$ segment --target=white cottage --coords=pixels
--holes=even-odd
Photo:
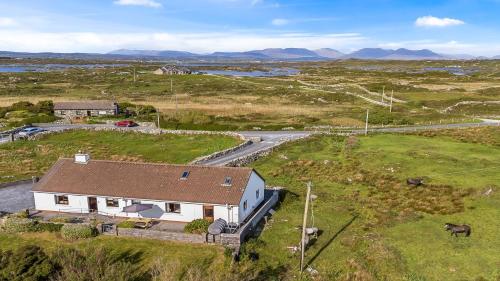
[[[265,181],[256,171],[250,168],[216,167],[127,162],[96,160],[90,160],[89,154],[77,154],[74,159],[59,159],[33,188],[36,210],[76,213],[84,213],[97,212],[104,215],[126,217],[148,216],[163,220],[186,222],[202,218],[210,220],[221,218],[229,222],[240,224],[264,201]],[[150,204],[153,208],[142,213],[125,212],[124,208],[135,204]]]

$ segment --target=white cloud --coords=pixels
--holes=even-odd
[[[420,17],[415,21],[415,25],[419,27],[443,27],[461,25],[465,24],[465,22],[461,20],[457,19],[449,18],[439,18],[432,16],[422,16],[424,17]]]
[[[254,6],[263,2],[263,0],[252,0],[251,3],[252,6]]]
[[[132,6],[143,6],[147,7],[158,8],[162,7],[161,3],[157,2],[153,0],[118,0],[113,3],[117,5]]]
[[[275,18],[277,19],[273,19],[271,23],[276,26],[280,26],[287,25],[289,22],[289,20],[280,18]]]
[[[267,48],[280,48],[291,47],[316,49],[326,47],[341,49],[350,48],[359,48],[366,45],[366,39],[358,33],[333,34],[283,33],[254,33],[237,31],[233,32],[201,33],[98,33],[91,32],[57,33],[34,32],[22,30],[0,30],[0,50],[39,52],[49,51],[54,52],[108,52],[112,50],[122,48],[135,49],[179,50],[200,53],[207,53],[217,51],[242,51]]]
[[[16,25],[16,21],[14,19],[6,17],[0,17],[0,27],[7,27]]]

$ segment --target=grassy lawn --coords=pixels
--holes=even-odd
[[[48,135],[37,141],[21,141],[0,145],[0,182],[4,182],[28,178],[33,175],[41,176],[59,157],[71,157],[80,150],[90,153],[93,159],[98,159],[128,161],[140,161],[174,163],[186,163],[199,156],[206,155],[237,145],[240,141],[231,137],[212,135],[173,135],[169,134],[157,136],[136,133],[102,132],[79,130],[68,132]]]
[[[473,136],[469,141],[467,137],[475,129],[443,133],[450,136],[378,135],[357,138],[319,137],[284,146],[277,150],[269,157],[253,164],[266,178],[268,184],[288,187],[283,202],[270,223],[259,238],[250,242],[248,246],[257,249],[261,257],[256,267],[272,266],[282,277],[294,279],[299,265],[299,255],[291,252],[287,246],[298,246],[299,241],[306,181],[313,180],[313,193],[319,196],[314,202],[314,224],[323,232],[306,253],[306,262],[319,271],[320,277],[325,280],[345,280],[357,276],[358,280],[470,280],[482,277],[491,280],[500,277],[498,269],[500,264],[500,239],[497,232],[500,227],[500,197],[498,186],[498,169],[489,169],[500,162],[499,143],[494,141],[499,132],[499,128],[486,128],[484,137],[493,136],[487,144],[477,143]],[[471,224],[473,230],[470,238],[452,237],[443,229],[446,222]],[[408,188],[404,180],[409,176],[426,176],[427,183],[424,187]],[[482,193],[490,187],[495,191],[487,197]]]
[[[24,245],[37,245],[46,250],[48,254],[53,253],[56,249],[64,247],[71,247],[80,249],[89,248],[105,248],[109,250],[112,256],[119,260],[126,260],[131,262],[136,268],[135,270],[144,275],[158,261],[178,262],[181,268],[186,268],[194,265],[206,274],[210,273],[215,274],[224,266],[223,248],[217,246],[188,244],[144,239],[133,239],[102,236],[97,237],[90,240],[74,241],[75,242],[66,241],[57,235],[50,233],[29,233],[21,235],[10,235],[0,233],[0,250],[13,250]],[[145,277],[144,280],[150,280]]]

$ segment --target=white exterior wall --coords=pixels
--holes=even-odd
[[[61,205],[55,204],[55,195],[67,195],[65,194],[59,194],[36,192],[34,194],[35,204],[35,208],[39,210],[76,213],[89,213],[88,202],[88,197],[97,197],[98,212],[103,215],[135,218],[140,216],[136,213],[128,213],[122,212],[123,208],[132,204],[132,199],[127,199],[117,198],[119,203],[119,207],[106,207],[106,201],[107,197],[79,195],[68,195],[69,205]],[[166,201],[138,200],[143,204],[152,204],[156,206],[154,209],[161,215],[156,219],[183,222],[189,222],[193,220],[203,218],[203,206],[213,204],[190,203],[180,203],[181,207],[180,213],[166,213]],[[229,212],[232,222],[238,223],[238,206],[229,207],[229,211],[225,205],[214,205],[214,219],[222,218],[227,221]],[[179,202],[170,202],[174,204]]]
[[[49,193],[43,193],[35,192],[34,195],[35,207],[37,210],[56,211],[68,212],[81,213],[88,213],[88,205],[87,196],[68,195],[68,199],[69,205],[60,205],[55,203],[55,194]],[[64,193],[59,195],[65,195]]]
[[[224,205],[218,205],[214,206],[214,219],[223,218],[226,222],[231,223],[239,223],[238,210],[238,206],[229,206],[229,208],[228,208]]]
[[[243,222],[252,212],[264,199],[265,182],[256,172],[252,172],[245,191],[240,202],[239,207],[239,213],[238,215],[239,219],[239,223]],[[245,201],[247,201],[247,209],[245,210],[243,206]],[[256,198],[256,191],[259,190],[259,199]]]

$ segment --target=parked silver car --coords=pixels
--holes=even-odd
[[[41,132],[46,131],[46,130],[41,128],[35,127],[29,127],[22,130],[18,133],[19,135],[25,137],[34,135]]]

